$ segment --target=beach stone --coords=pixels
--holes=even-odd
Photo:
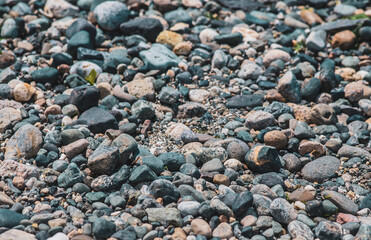
[[[290,102],[297,103],[301,101],[301,97],[300,86],[295,76],[292,71],[288,71],[279,81],[278,86],[278,91],[286,100]]]
[[[246,122],[245,123],[246,127],[254,129],[259,130],[263,129],[269,126],[274,126],[278,123],[277,122],[273,115],[270,113],[262,111],[256,111],[256,112],[248,114],[246,118]]]
[[[3,227],[12,228],[20,224],[21,220],[26,219],[27,219],[27,217],[19,213],[6,209],[0,209],[0,226]]]
[[[194,89],[189,91],[189,97],[191,101],[201,103],[209,99],[210,93],[209,91],[201,89]]]
[[[131,109],[133,116],[137,117],[139,119],[143,120],[147,119],[151,119],[155,116],[155,112],[154,108],[151,104],[150,102],[143,100],[138,100],[133,104]]]
[[[193,102],[189,102],[184,104],[183,104],[178,107],[178,115],[176,115],[180,118],[184,118],[201,117],[207,112],[207,108],[203,105],[199,103]]]
[[[287,139],[286,135],[283,132],[276,130],[268,132],[264,136],[264,143],[267,145],[275,147],[277,149],[285,149],[287,144]]]
[[[299,154],[303,156],[309,153],[315,156],[320,156],[324,155],[326,151],[326,147],[320,143],[313,141],[302,141],[299,146],[298,150]]]
[[[341,227],[338,225],[330,221],[321,221],[314,229],[315,236],[321,239],[341,239],[342,231]]]
[[[103,218],[99,218],[95,220],[93,224],[92,231],[95,237],[98,238],[107,238],[111,236],[116,231],[116,227],[114,223],[107,220]]]
[[[179,199],[180,195],[180,193],[178,189],[174,186],[174,184],[167,180],[163,179],[157,179],[150,184],[148,189],[151,195],[156,198],[163,198],[166,196],[170,196],[176,199],[176,200]],[[182,212],[179,208],[178,209]]]
[[[1,162],[0,167],[0,174],[5,177],[12,177],[17,176],[21,177],[25,179],[28,179],[32,177],[38,177],[40,172],[39,173],[39,169],[34,166],[32,166],[17,162],[13,160],[5,160]]]
[[[356,82],[352,82],[346,85],[344,89],[345,95],[345,96],[348,100],[352,102],[356,102],[360,100],[361,99],[368,99],[371,95],[371,89],[370,87],[363,84],[362,81],[358,81]]]
[[[111,31],[115,30],[119,28],[120,24],[127,21],[129,15],[129,11],[124,3],[119,2],[115,1],[105,1],[96,6],[94,10],[94,15],[100,27],[104,29],[105,30]]]
[[[134,169],[131,174],[129,180],[130,182],[135,183],[146,181],[151,181],[155,180],[157,176],[156,175],[147,165],[143,165]]]
[[[254,80],[258,79],[259,76],[262,75],[263,70],[260,66],[253,62],[248,60],[246,60],[242,63],[241,68],[241,69],[238,74],[239,77],[245,79],[250,79]]]
[[[163,103],[166,104],[170,104],[170,105],[175,103],[179,100],[181,93],[177,90],[173,88],[169,87],[163,87],[160,92],[158,96],[159,100]]]
[[[100,97],[100,93],[98,89],[92,86],[80,86],[80,87],[73,88],[75,89],[71,92],[69,99],[69,103],[75,105],[78,109],[80,113],[82,113],[87,110],[98,105],[98,102]]]
[[[334,12],[342,16],[349,16],[353,15],[353,14],[356,10],[357,8],[351,5],[343,4],[337,4],[334,9]]]
[[[281,61],[288,62],[290,59],[290,55],[286,52],[282,50],[277,49],[273,49],[271,50],[270,50],[264,55],[263,62],[266,67],[267,67],[271,64],[270,63],[278,59],[283,60]]]
[[[4,22],[1,29],[1,37],[6,38],[14,38],[18,37],[19,32],[19,28],[17,23],[15,19],[11,18],[9,18],[4,21]]]
[[[144,37],[149,41],[151,42],[155,42],[157,37],[163,29],[163,26],[159,20],[155,18],[148,17],[144,17],[142,18],[137,18],[126,22],[121,24],[120,27],[121,32],[125,35],[129,35],[138,34]]]
[[[300,221],[295,220],[291,222],[290,223],[288,226],[288,231],[291,237],[295,239],[297,238],[300,239],[310,240],[314,239],[314,237],[313,233],[309,227],[305,224]]]
[[[326,46],[326,39],[327,35],[325,31],[321,30],[317,31],[312,31],[309,35],[306,40],[306,46],[312,51],[316,52],[324,50]]]
[[[51,82],[49,83],[54,83],[58,81],[59,77],[59,73],[57,69],[55,68],[50,67],[46,67],[41,69],[36,70],[31,73],[32,78],[37,82],[44,83]]]
[[[70,74],[77,74],[82,77],[85,78],[94,70],[96,73],[96,77],[98,77],[103,71],[101,67],[94,63],[89,61],[76,61],[70,68]],[[94,81],[96,80],[95,78]]]
[[[88,166],[92,173],[98,175],[109,175],[112,173],[119,161],[119,151],[117,147],[111,146],[100,146],[89,156],[88,161]]]
[[[275,220],[279,222],[284,224],[288,224],[293,221],[297,219],[297,214],[293,207],[286,199],[281,198],[277,198],[272,201],[272,202],[270,206],[270,211]]]
[[[342,31],[335,34],[332,39],[331,44],[334,48],[339,47],[344,50],[350,49],[354,45],[356,38],[356,36],[352,31],[348,30],[344,30],[346,31]]]
[[[214,229],[212,235],[213,237],[217,237],[223,239],[228,239],[234,236],[233,235],[232,227],[227,223],[222,222]]]
[[[170,50],[163,45],[157,43],[152,45],[150,49],[142,51],[139,54],[144,63],[148,69],[153,70],[157,70],[164,71],[171,67],[176,67],[180,61],[180,59]]]
[[[322,193],[323,196],[326,196],[326,198],[338,207],[340,212],[349,213],[355,215],[357,214],[358,210],[358,206],[353,201],[349,199],[345,196],[340,193],[333,191],[327,191],[327,190]]]
[[[256,145],[247,153],[245,157],[245,161],[249,169],[261,173],[276,171],[278,171],[281,167],[281,162],[279,158],[277,150],[273,147],[261,145]]]
[[[40,130],[34,126],[29,124],[26,124],[17,130],[15,134],[11,137],[6,146],[5,155],[5,159],[20,158],[25,158],[27,159],[35,156],[41,147],[43,143],[43,139],[42,134]]]
[[[205,220],[201,219],[194,219],[193,221],[192,219],[191,226],[192,230],[195,234],[203,236],[209,238],[212,236],[212,230],[210,226]]]
[[[47,0],[45,5],[44,7],[44,11],[49,14],[56,18],[63,18],[68,16],[72,16],[78,13],[79,9],[77,6],[75,6],[67,1],[63,0]]]
[[[36,89],[30,85],[26,83],[19,83],[21,84],[17,84],[13,91],[14,97],[15,100],[21,102],[26,102],[30,100],[33,95],[36,91]]]
[[[35,235],[28,233],[27,232],[15,229],[10,229],[0,234],[0,239],[4,239],[21,240],[34,240],[38,239],[35,237]]]
[[[325,156],[317,159],[305,165],[302,170],[302,174],[305,179],[312,182],[321,182],[333,176],[340,166],[340,162],[337,158],[330,156]]]
[[[149,223],[154,222],[167,222],[175,226],[182,226],[182,220],[181,215],[178,209],[174,208],[148,208],[144,211],[146,211],[148,218]]]
[[[165,44],[169,45],[172,49],[178,44],[182,42],[183,40],[183,36],[175,32],[169,31],[163,31],[161,32],[160,32],[156,39],[156,43]]]
[[[86,111],[85,111],[80,115],[79,120],[80,121],[87,125],[90,131],[94,133],[103,133],[108,129],[118,129],[118,124],[115,118],[112,114],[107,111],[97,107],[93,107]]]
[[[21,121],[22,119],[21,111],[18,109],[17,109],[10,107],[4,107],[0,109],[0,133],[2,133],[11,126],[11,123],[17,121]]]

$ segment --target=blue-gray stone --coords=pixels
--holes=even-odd
[[[159,44],[155,43],[157,44],[153,44],[151,48],[140,52],[140,56],[142,59],[146,67],[150,70],[157,70],[164,71],[171,67],[176,67],[180,61],[180,60],[173,52],[163,45]]]
[[[95,17],[99,25],[102,29],[112,31],[118,29],[119,25],[122,23],[127,21],[129,15],[129,11],[124,3],[123,3],[116,1],[107,1],[100,4],[96,7],[95,6],[94,13]]]

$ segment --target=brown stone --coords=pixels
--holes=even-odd
[[[38,177],[39,175],[39,170],[37,167],[20,163],[17,162],[13,160],[5,160],[1,162],[0,167],[0,175],[3,177],[10,177],[19,176],[25,179],[28,179],[32,177]]]
[[[345,97],[350,101],[353,102],[357,102],[361,99],[368,98],[371,96],[371,88],[369,87],[370,86],[364,85],[362,81],[358,81],[356,82],[352,82],[347,84],[344,89],[345,93]]]
[[[54,115],[56,115],[61,114],[62,112],[61,107],[58,105],[52,105],[48,107],[47,107],[44,113],[46,117],[47,116],[51,114]]]
[[[150,79],[152,78],[143,78],[137,77],[134,80],[126,84],[125,85],[125,86],[128,90],[129,94],[130,94],[136,97],[136,98],[140,98],[144,97],[149,100],[154,100],[155,94],[155,92],[152,80]]]
[[[174,233],[172,235],[172,240],[186,240],[187,237],[183,229],[179,227],[178,227],[174,229]]]
[[[197,235],[206,236],[204,237],[210,238],[212,235],[212,230],[208,223],[205,220],[201,219],[194,219],[191,223],[191,227],[193,232]]]
[[[313,111],[312,109],[308,107],[303,105],[299,105],[291,103],[287,103],[287,105],[291,107],[294,111],[294,115],[296,120],[301,121],[303,121],[309,124],[312,123],[312,119]]]
[[[192,49],[193,45],[190,41],[185,41],[187,42],[181,42],[175,45],[174,50],[173,48],[173,52],[177,55],[188,55]]]
[[[2,51],[2,53],[0,55],[0,67],[1,69],[5,69],[5,68],[10,66],[14,64],[16,61],[15,55],[10,51]]]
[[[296,201],[307,202],[313,200],[314,200],[316,193],[315,189],[308,190],[304,187],[301,187],[297,189],[293,192],[291,193],[289,193],[289,200],[292,201]]]
[[[19,189],[23,189],[25,185],[25,183],[24,178],[19,176],[15,176],[13,179],[13,182],[12,182],[15,187]]]
[[[76,141],[71,143],[66,146],[63,147],[63,151],[69,159],[71,159],[76,156],[80,154],[84,151],[85,151],[89,144],[88,140],[84,139],[80,139]]]
[[[356,35],[351,31],[349,30],[344,30],[346,31],[342,31],[335,34],[333,38],[331,43],[334,48],[339,47],[344,50],[350,49],[354,44],[356,39]]]
[[[113,89],[111,85],[107,82],[102,82],[98,84],[97,87],[100,92],[100,95],[101,99],[102,99],[111,94]]]
[[[213,234],[212,232],[213,237],[218,237],[222,239],[228,239],[232,237],[233,237],[233,233],[232,228],[228,223],[222,222],[214,229]]]
[[[355,69],[347,67],[348,68],[341,68],[336,70],[335,73],[336,74],[342,75],[340,76],[346,81],[352,81],[356,78],[353,77],[354,73],[355,75],[356,73]]]
[[[256,224],[257,218],[255,216],[251,215],[249,215],[245,216],[241,221],[241,224],[244,226],[242,227],[253,226]]]
[[[216,174],[213,179],[213,182],[216,184],[220,184],[228,186],[230,185],[230,181],[228,177],[222,174]]]
[[[287,144],[287,139],[286,135],[282,132],[277,130],[274,130],[269,132],[264,135],[264,142],[267,146],[268,145],[278,148],[276,149],[285,149],[285,148]]]
[[[276,49],[271,49],[264,55],[263,62],[266,67],[267,67],[271,64],[270,63],[278,59],[280,59],[285,62],[287,62],[291,59],[290,54],[282,50]]]
[[[14,202],[8,195],[3,192],[0,192],[0,205],[7,205],[11,206],[15,203]]]
[[[316,23],[322,24],[324,22],[321,18],[321,17],[316,14],[315,12],[305,9],[300,12],[300,16],[307,24],[312,25]]]
[[[285,102],[285,100],[283,96],[275,89],[271,89],[266,92],[265,99],[270,102],[276,101],[281,102]]]
[[[325,154],[326,152],[326,147],[320,143],[319,142],[311,141],[302,141],[298,149],[300,155],[301,154],[303,156],[309,153],[317,157],[318,157]]]
[[[172,48],[176,47],[175,46],[183,41],[183,36],[177,33],[170,31],[163,31],[157,36],[156,43],[166,44],[170,46]]]
[[[322,125],[326,124],[327,125],[332,124],[336,124],[337,123],[337,119],[336,114],[333,108],[326,104],[321,104],[323,103],[315,105],[312,109],[312,121],[313,123],[318,125]]]

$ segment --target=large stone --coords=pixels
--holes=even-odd
[[[277,49],[274,49],[270,50],[264,55],[263,62],[266,67],[267,67],[271,64],[270,63],[278,59],[283,60],[281,61],[287,62],[291,59],[290,54],[282,50]]]
[[[140,79],[135,79],[132,81],[126,84],[125,85],[129,93],[139,99],[143,97],[148,100],[154,100],[155,94],[155,92],[152,80],[149,78],[138,78]]]
[[[118,164],[120,156],[119,155],[119,151],[117,147],[111,146],[100,146],[89,156],[88,161],[88,166],[92,173],[96,175],[110,175]]]
[[[357,215],[358,210],[358,206],[351,200],[342,194],[334,191],[324,191],[322,194],[323,196],[334,204],[338,207],[340,212],[349,213],[355,215]]]
[[[281,198],[277,198],[272,201],[272,202],[270,206],[270,211],[275,220],[276,220],[281,223],[285,224],[289,224],[291,221],[296,220],[297,216],[297,214],[294,208],[286,199]]]
[[[271,113],[263,111],[255,111],[257,112],[249,113],[247,116],[246,121],[245,123],[246,127],[257,130],[260,130],[270,126],[275,126],[277,123],[276,119],[274,117]]]
[[[69,103],[75,105],[78,109],[80,113],[81,113],[93,107],[96,107],[100,98],[100,93],[98,89],[92,86],[80,86],[82,87],[77,87],[71,92],[69,100]]]
[[[194,219],[193,221],[192,219],[191,226],[192,230],[195,234],[200,235],[205,237],[210,238],[212,234],[212,230],[210,226],[205,220],[201,219]]]
[[[312,182],[321,182],[333,176],[340,166],[340,160],[335,157],[329,156],[325,156],[317,159],[305,165],[302,170],[302,174],[305,179]]]
[[[129,11],[124,3],[116,1],[105,1],[95,7],[94,11],[94,15],[99,25],[102,29],[112,31],[117,29],[120,25],[122,23],[127,21],[129,15]]]
[[[32,177],[37,177],[41,174],[38,168],[34,166],[28,165],[14,161],[15,160],[5,160],[1,162],[0,167],[0,175],[4,177],[8,177],[11,178],[17,176],[21,177],[25,179],[28,179]]]
[[[169,49],[163,45],[157,43],[152,45],[150,49],[146,50],[140,52],[140,56],[148,69],[151,70],[157,70],[164,71],[171,67],[177,67],[179,62],[180,64],[180,59]]]
[[[94,133],[103,133],[108,129],[118,129],[118,124],[114,116],[107,111],[103,109],[97,107],[93,107],[88,110],[82,113],[80,117],[79,116],[79,121],[80,121],[88,125],[89,130]]]
[[[301,100],[301,96],[300,85],[292,71],[288,71],[279,81],[277,89],[278,89],[278,91],[285,99],[287,101],[295,103],[299,103]]]
[[[14,121],[18,121],[22,120],[21,110],[11,107],[7,107],[1,106],[0,107],[2,107],[0,110],[0,133],[2,133],[7,129],[9,128]]]
[[[146,17],[144,18],[137,18],[121,24],[120,27],[121,32],[125,35],[129,35],[138,34],[145,37],[148,41],[153,42],[154,42],[159,34],[163,29],[163,27],[161,23],[158,19]]]
[[[277,171],[282,167],[280,159],[277,150],[273,147],[262,145],[256,145],[246,154],[245,159],[248,168],[254,171],[261,173],[268,172]]]
[[[6,231],[1,234],[0,235],[0,239],[5,240],[37,240],[37,238],[35,236],[35,235],[28,233],[27,232],[15,229],[11,229]]]
[[[73,5],[67,1],[63,0],[47,0],[47,1],[44,7],[44,11],[53,17],[58,18],[63,18],[69,16],[73,16],[79,12],[79,8],[78,7]]]
[[[24,219],[27,219],[27,217],[19,213],[6,209],[0,209],[0,227],[4,227],[11,228],[15,226],[19,225],[20,221]]]
[[[42,134],[40,130],[34,126],[29,124],[27,124],[18,129],[17,131],[10,139],[7,144],[5,154],[5,159],[17,158],[23,158],[27,159],[35,156],[42,146],[43,140]]]
[[[148,220],[150,223],[155,222],[167,222],[165,223],[171,224],[175,226],[182,226],[182,220],[181,215],[178,209],[174,208],[147,208],[145,211],[147,212]]]

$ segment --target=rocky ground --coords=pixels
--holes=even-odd
[[[328,1],[324,0],[152,0],[105,1],[101,0],[0,0],[1,47],[0,66],[0,240],[79,240],[100,239],[187,240],[226,239],[371,240],[371,86],[371,3],[367,0]]]

